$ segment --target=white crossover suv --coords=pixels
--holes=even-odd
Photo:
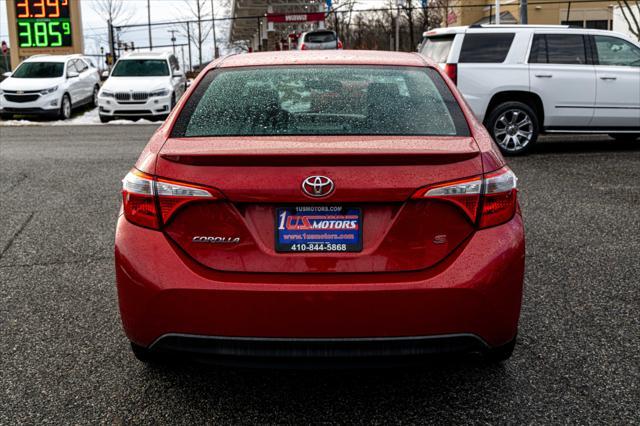
[[[72,109],[83,105],[90,104],[97,106],[97,99],[100,79],[98,71],[90,61],[80,55],[36,55],[28,58],[19,65],[13,73],[6,73],[7,78],[0,83],[0,114],[3,119],[9,119],[18,114],[28,114],[57,116],[62,119],[68,119],[71,115]]]
[[[117,61],[109,77],[103,85],[98,97],[99,109],[99,115],[102,122],[107,122],[114,118],[143,118],[166,117],[184,92],[187,85],[185,74],[180,70],[178,61],[173,54],[162,52],[136,52],[123,57]]]
[[[478,25],[480,26],[444,28],[426,32],[420,47],[421,53],[440,65],[457,85],[477,117],[482,120],[505,155],[526,153],[536,141],[539,134],[546,132],[604,133],[618,139],[634,140],[640,136],[640,44],[625,35],[611,31],[573,28],[566,26],[498,25]]]

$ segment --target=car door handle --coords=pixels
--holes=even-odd
[[[617,77],[613,76],[601,76],[600,79],[603,80],[617,80]]]
[[[551,78],[554,76],[551,74],[536,74],[535,77],[540,78]]]

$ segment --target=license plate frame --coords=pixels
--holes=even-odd
[[[275,208],[275,251],[281,253],[354,253],[362,251],[363,219],[363,212],[361,207],[338,205],[294,205],[292,206],[280,206]]]

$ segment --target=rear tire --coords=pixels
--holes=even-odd
[[[512,102],[505,102],[498,105],[489,113],[486,122],[487,129],[501,151],[505,155],[523,155],[528,153],[537,140],[539,135],[539,120],[535,111],[528,105],[521,102],[514,101]]]
[[[624,142],[631,142],[636,141],[639,137],[640,139],[640,134],[633,134],[619,133],[617,134],[609,134],[609,136],[617,141]]]
[[[491,363],[499,363],[508,360],[512,356],[516,343],[516,339],[514,336],[514,339],[507,343],[501,346],[495,347],[490,349],[484,354],[484,358],[486,362]]]

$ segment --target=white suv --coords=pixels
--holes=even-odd
[[[503,152],[507,154],[522,154],[529,150],[541,132],[606,133],[617,139],[633,140],[640,136],[640,45],[623,34],[608,31],[570,28],[566,26],[483,25],[479,26],[444,28],[426,32],[420,47],[421,53],[440,65],[455,82],[476,115],[485,125]]]
[[[32,114],[56,116],[62,119],[66,119],[70,117],[72,109],[83,105],[90,104],[97,106],[97,97],[100,79],[98,70],[92,66],[90,61],[80,55],[34,55],[22,62],[13,73],[6,73],[7,78],[0,83],[0,114],[3,119],[10,119],[15,114]]]
[[[106,122],[116,117],[141,118],[166,117],[184,92],[187,86],[186,77],[179,67],[178,61],[173,54],[162,52],[134,52],[118,60],[113,69],[110,76],[103,85],[98,98],[99,106],[99,115],[102,122]]]

